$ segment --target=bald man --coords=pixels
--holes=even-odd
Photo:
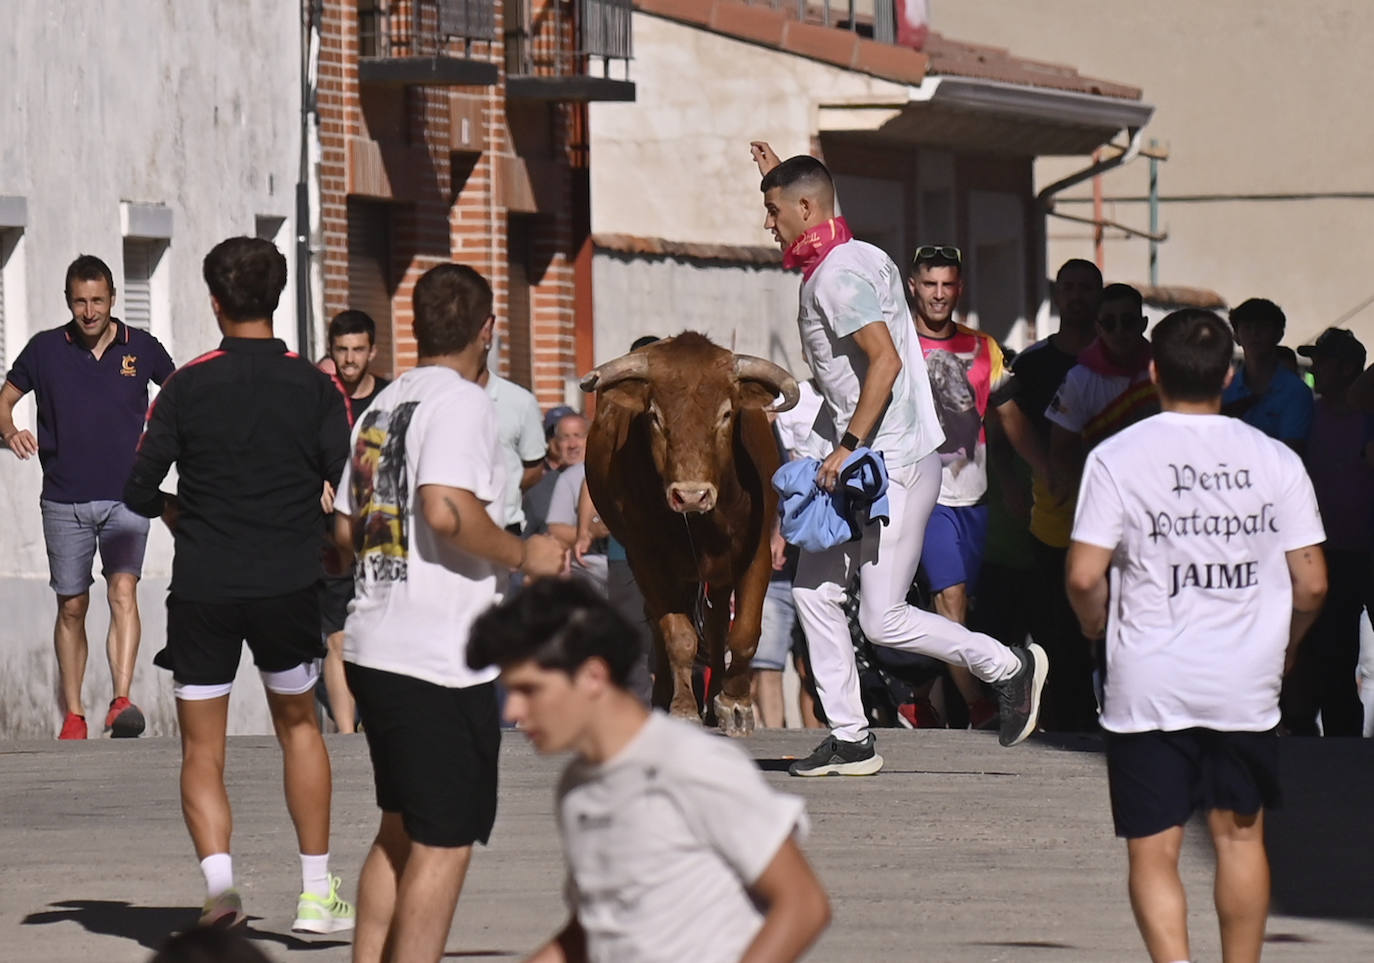
[[[788,770],[794,776],[872,775],[884,765],[863,709],[853,649],[843,605],[846,586],[855,567],[859,572],[859,625],[871,642],[967,667],[974,676],[992,685],[999,698],[1001,744],[1020,743],[1035,727],[1048,661],[1038,645],[1018,650],[905,602],[921,557],[925,529],[940,492],[941,464],[937,450],[943,441],[925,365],[908,309],[901,272],[883,251],[854,238],[843,217],[836,216],[834,184],[824,163],[805,155],[778,163],[765,144],[755,143],[752,150],[763,176],[765,227],[784,250],[784,265],[802,271],[798,322],[804,350],[833,428],[831,453],[820,465],[816,483],[832,491],[848,458],[861,446],[882,453],[888,472],[889,525],[867,525],[859,539],[816,554],[802,550],[792,592],[810,650],[814,679],[833,733],[810,754]]]

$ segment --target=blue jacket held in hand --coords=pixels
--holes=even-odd
[[[813,457],[787,462],[774,475],[771,483],[780,495],[781,533],[786,541],[814,554],[860,538],[866,525],[876,520],[886,525],[890,521],[887,497],[888,475],[882,454],[861,446],[846,460],[841,470],[839,483],[834,492],[826,492],[817,485],[816,478],[821,462]]]

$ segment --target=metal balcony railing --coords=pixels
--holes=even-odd
[[[628,76],[628,62],[632,57],[632,0],[506,0],[506,65],[508,76],[559,78],[593,75],[599,63],[601,77],[610,77],[612,61],[621,61]]]
[[[851,30],[863,36],[885,43],[896,43],[896,17],[894,0],[743,0],[748,4],[783,11],[789,18],[808,23]]]
[[[357,0],[360,58],[377,58],[432,57],[454,52],[459,45],[465,50],[475,41],[493,41],[496,36],[495,0]]]

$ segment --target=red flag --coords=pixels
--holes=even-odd
[[[894,0],[896,10],[897,28],[897,43],[918,50],[922,50],[928,37],[930,17],[929,10],[929,0]]]

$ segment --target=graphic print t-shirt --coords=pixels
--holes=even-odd
[[[621,753],[599,765],[575,759],[566,769],[557,791],[557,816],[569,870],[566,898],[587,936],[588,959],[597,963],[670,963],[738,960],[763,924],[763,916],[747,894],[790,835],[804,836],[807,828],[802,799],[771,789],[752,760],[733,744],[706,734],[699,725],[690,725],[655,712]]]
[[[880,248],[854,239],[833,248],[801,287],[798,321],[802,343],[835,433],[844,434],[857,405],[868,364],[867,357],[852,336],[862,328],[876,322],[885,323],[904,365],[892,389],[890,400],[870,439],[863,439],[870,448],[882,452],[889,469],[914,464],[938,448],[943,439],[923,359],[908,309],[899,269]],[[827,439],[832,451],[839,437]]]
[[[944,431],[945,442],[938,448],[943,466],[939,504],[955,507],[976,505],[984,498],[987,488],[985,416],[988,408],[1002,404],[1012,396],[1014,380],[1004,361],[1000,346],[989,334],[957,324],[953,334],[942,339],[917,334],[926,365],[938,416]]]
[[[359,542],[355,567],[355,596],[345,628],[344,658],[358,665],[406,675],[445,686],[464,687],[492,680],[497,670],[472,671],[465,662],[467,634],[476,616],[499,599],[504,576],[493,563],[464,552],[437,536],[418,509],[418,488],[430,484],[467,490],[484,504],[496,525],[504,526],[503,461],[498,446],[495,413],[485,391],[446,367],[426,366],[406,372],[379,394],[353,428],[350,462],[339,485],[335,510],[355,516]]]
[[[1094,448],[1086,461],[1072,539],[1115,551],[1110,570],[1110,603],[1106,638],[1107,670],[1102,726],[1117,733],[1202,727],[1226,731],[1264,731],[1279,722],[1278,696],[1291,615],[1292,590],[1285,552],[1321,543],[1325,538],[1313,488],[1298,456],[1291,449],[1232,417],[1164,412],[1131,426]]]

